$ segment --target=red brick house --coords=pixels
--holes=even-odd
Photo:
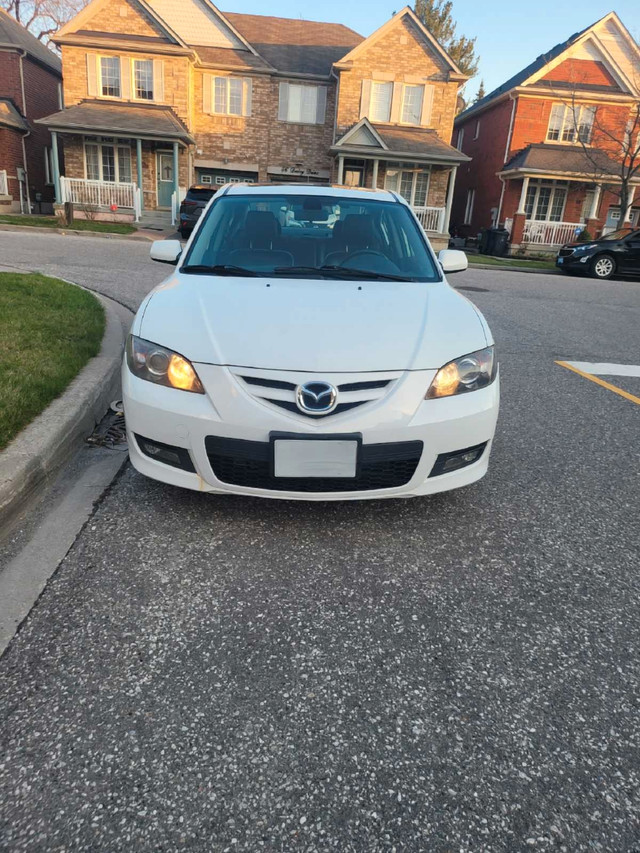
[[[62,66],[59,58],[4,11],[0,8],[0,212],[21,211],[28,214],[31,208],[50,213],[54,196],[53,162],[51,136],[47,128],[35,122],[62,106]]]
[[[207,0],[94,0],[55,36],[63,58],[65,109],[47,117],[45,124],[63,140],[67,172],[59,179],[59,199],[75,201],[78,212],[90,200],[106,215],[111,201],[118,205],[118,215],[144,218],[152,211],[173,208],[186,187],[193,182],[219,184],[231,181],[296,181],[324,184],[335,181],[352,185],[391,187],[408,198],[435,240],[446,241],[455,169],[469,159],[450,145],[457,95],[466,78],[407,6],[367,39],[340,24],[221,12]]]
[[[483,228],[499,224],[510,230],[511,250],[552,250],[586,228],[592,236],[617,228],[625,220],[637,225],[640,218],[640,193],[622,213],[614,189],[620,173],[619,160],[626,127],[640,97],[640,50],[614,11],[541,56],[501,86],[456,117],[453,139],[457,147],[473,159],[458,171],[451,224],[460,236],[474,236]]]

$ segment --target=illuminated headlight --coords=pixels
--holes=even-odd
[[[495,379],[497,364],[495,360],[494,346],[483,349],[463,356],[448,363],[438,370],[426,394],[426,399],[440,398],[478,390],[487,386]]]
[[[127,364],[131,372],[138,378],[158,384],[177,389],[197,393],[204,394],[203,387],[192,364],[181,355],[161,346],[130,334],[127,340],[126,352]]]

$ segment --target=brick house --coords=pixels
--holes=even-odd
[[[46,127],[37,124],[36,120],[61,107],[62,68],[60,59],[7,13],[0,8],[0,212],[30,212],[30,206],[49,213],[54,199],[54,188],[51,144],[51,135]]]
[[[640,96],[640,50],[615,13],[611,13],[541,56],[501,86],[456,117],[453,140],[473,161],[459,170],[453,203],[452,226],[460,236],[475,236],[481,228],[503,223],[510,232],[511,250],[553,250],[586,228],[593,237],[616,228],[625,220],[637,225],[640,218],[640,197],[621,215],[619,201],[612,189],[619,180],[622,143],[629,118]]]
[[[222,184],[231,181],[293,181],[393,187],[409,199],[429,231],[445,240],[456,167],[469,159],[450,145],[458,91],[466,78],[408,7],[366,39],[344,25],[221,12],[206,0],[94,0],[54,37],[63,54],[65,109],[47,118],[45,123],[64,143],[66,173],[59,181],[59,200],[74,200],[80,208],[86,199],[106,210],[112,201],[130,219],[144,211],[172,208],[190,183]]]

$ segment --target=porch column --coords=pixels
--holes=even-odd
[[[378,183],[378,173],[379,163],[378,159],[374,159],[373,163],[372,186],[373,189],[377,189]]]
[[[455,182],[457,171],[457,166],[454,165],[450,173],[449,183],[447,195],[446,204],[444,215],[444,221],[441,230],[442,233],[448,233],[449,229]]]
[[[598,209],[600,202],[602,187],[600,184],[596,184],[591,206],[588,217],[589,220],[593,220],[597,219],[597,215]]]
[[[626,222],[630,222],[631,216],[631,210],[635,196],[635,186],[630,187],[629,193],[628,204],[620,225],[623,226]]]
[[[340,154],[338,157],[338,167],[337,184],[342,186],[344,178],[344,157]]]
[[[136,142],[137,177],[137,184],[140,191],[140,197],[141,209],[144,209],[143,177],[142,166],[142,150],[141,139],[137,137]]]
[[[177,141],[173,143],[173,164],[174,186],[174,191],[176,194],[176,199],[179,204],[179,145]]]
[[[515,213],[525,215],[526,200],[529,184],[529,176],[525,176],[523,179],[523,183],[522,187],[520,200],[518,208]]]
[[[58,143],[57,132],[51,130],[52,149],[53,171],[54,175],[55,199],[56,203],[60,204],[62,203],[60,179],[59,157],[58,152]]]

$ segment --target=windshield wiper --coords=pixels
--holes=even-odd
[[[204,265],[206,264],[195,264],[186,266],[181,268],[181,272],[190,273],[208,273],[217,275],[256,277],[264,274],[253,270],[239,266],[228,264]]]
[[[404,276],[359,269],[343,267],[338,265],[324,265],[319,267],[307,266],[276,267],[273,272],[275,274],[298,273],[318,274],[329,273],[362,279],[402,281],[403,282],[414,280]]]

